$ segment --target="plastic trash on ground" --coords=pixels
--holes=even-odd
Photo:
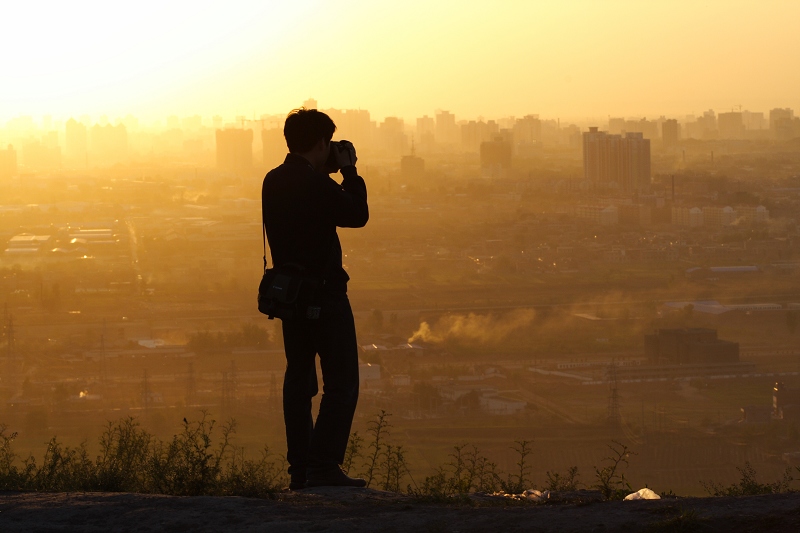
[[[650,489],[648,488],[644,488],[637,491],[626,496],[623,500],[652,500],[661,499],[659,495]]]
[[[544,492],[537,490],[532,489],[528,489],[521,494],[526,499],[533,501],[540,501],[547,500],[549,496],[549,491],[544,491]]]
[[[495,496],[501,496],[517,500],[542,501],[546,501],[550,496],[550,491],[541,491],[533,489],[528,489],[521,493],[517,494],[507,493],[503,491],[494,492],[490,495]]]

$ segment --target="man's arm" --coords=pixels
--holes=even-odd
[[[333,199],[333,217],[335,225],[339,227],[359,228],[365,226],[369,218],[369,213],[367,201],[367,192],[365,182],[358,174],[355,166],[350,165],[341,169],[343,180],[341,184],[331,188]]]

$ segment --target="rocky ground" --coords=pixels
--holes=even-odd
[[[420,502],[404,496],[366,489],[318,488],[277,495],[276,499],[253,499],[233,497],[179,497],[122,493],[0,493],[0,532],[48,532],[75,531],[98,532],[121,531],[196,531],[334,532],[367,531],[428,533],[437,532],[528,531],[533,532],[683,532],[687,531],[758,532],[800,531],[800,493],[730,498],[689,498],[634,501],[599,502],[590,494],[535,503],[512,501],[507,498],[480,496],[455,504]]]

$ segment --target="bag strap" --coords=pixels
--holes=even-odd
[[[262,212],[262,230],[263,252],[263,265],[265,274],[267,269],[266,248],[266,226],[264,218],[264,213],[263,208],[264,210],[263,204],[261,208]]]

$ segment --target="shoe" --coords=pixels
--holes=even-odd
[[[306,487],[337,486],[362,488],[366,486],[366,480],[359,478],[353,478],[348,476],[337,466],[333,469],[311,472],[306,483]]]
[[[305,474],[300,475],[296,474],[292,474],[290,478],[289,490],[298,490],[305,489],[307,486],[306,478]]]

